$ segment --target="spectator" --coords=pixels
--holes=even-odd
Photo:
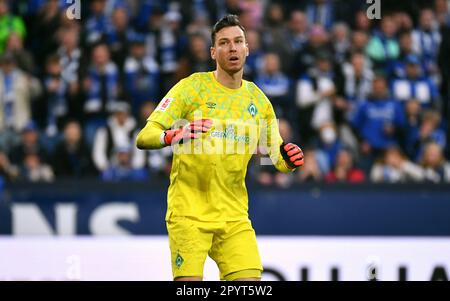
[[[135,138],[136,122],[134,118],[130,116],[130,107],[126,102],[118,101],[111,108],[112,115],[108,119],[106,126],[99,128],[96,133],[93,148],[92,158],[96,168],[101,171],[103,171],[107,169],[111,162],[114,150],[120,147],[131,145]]]
[[[123,9],[124,11],[127,15],[131,15],[134,7],[135,7],[135,4],[131,3],[134,1],[128,0],[106,0],[106,4],[104,10],[104,14],[106,15],[108,19],[112,19],[115,11],[118,9]]]
[[[69,105],[67,97],[68,88],[67,84],[62,77],[62,70],[58,56],[52,56],[47,59],[46,66],[46,72],[43,84],[44,88],[44,97],[43,97],[46,110],[42,111],[46,111],[45,128],[46,135],[53,138],[59,134],[69,115]]]
[[[242,13],[242,9],[240,5],[240,1],[238,0],[225,0],[225,10],[224,14],[231,14],[238,15],[238,16]]]
[[[292,107],[291,84],[289,79],[281,70],[280,57],[274,53],[266,53],[263,58],[263,67],[262,72],[259,72],[255,79],[255,83],[267,96],[270,99],[275,111],[276,115],[282,118],[288,119],[289,121],[293,121]]]
[[[397,11],[393,13],[393,18],[395,23],[396,23],[399,32],[406,31],[411,31],[413,28],[413,22],[409,14],[404,11]]]
[[[304,156],[309,160],[305,160],[305,164],[299,170],[297,174],[298,176],[298,180],[303,183],[304,182],[319,182],[323,180],[324,174],[320,167],[320,165],[317,159],[318,156],[315,150],[311,149],[304,149]]]
[[[148,27],[150,22],[154,23],[151,19],[157,16],[162,18],[162,1],[158,0],[142,0],[144,1],[134,2],[137,7],[137,11],[134,22],[134,26],[137,30],[141,32],[145,32],[149,29]]]
[[[9,154],[9,159],[10,157],[12,163],[19,166],[23,163],[25,158],[28,154],[32,154],[38,156],[40,160],[44,162],[48,160],[48,154],[47,150],[41,142],[39,138],[39,133],[37,125],[34,121],[30,121],[22,130],[21,139],[20,143],[12,148]]]
[[[257,177],[257,182],[262,185],[266,186],[270,186],[275,185],[282,188],[288,188],[292,183],[294,179],[292,174],[288,174],[279,172],[271,165],[262,165],[262,164],[258,166]],[[279,124],[279,128],[280,134],[284,142],[285,141],[292,141],[293,135],[292,130],[288,122],[284,119],[280,119]]]
[[[104,33],[106,33],[108,28],[110,24],[110,21],[105,13],[106,4],[106,0],[94,0],[90,2],[90,9],[89,16],[85,24],[84,33],[84,41],[88,47],[94,45],[103,41],[104,37]]]
[[[325,28],[326,30],[330,30],[335,20],[334,12],[335,10],[333,1],[325,0],[310,0],[306,7],[306,13],[309,19],[312,24],[319,24]]]
[[[102,180],[107,182],[130,181],[144,181],[149,178],[148,171],[143,168],[133,168],[132,163],[132,153],[131,147],[122,146],[115,150],[114,158],[107,169],[103,171],[101,176]]]
[[[317,56],[317,67],[310,69],[309,73],[299,79],[296,84],[296,101],[298,108],[298,113],[299,129],[301,129],[301,134],[302,144],[308,144],[313,137],[314,131],[318,130],[323,123],[328,122],[332,120],[332,109],[330,99],[335,96],[336,90],[334,83],[334,75],[332,71],[332,64],[329,59],[331,54],[324,52],[320,52]]]
[[[358,106],[352,119],[352,124],[358,137],[359,137],[361,150],[365,162],[364,166],[368,171],[375,158],[381,154],[383,150],[399,141],[400,129],[405,125],[405,118],[403,110],[398,102],[391,99],[388,93],[386,80],[383,76],[378,74],[374,79],[372,85],[372,93],[367,102],[363,102]]]
[[[337,156],[339,152],[344,146],[338,134],[335,124],[333,122],[329,122],[323,124],[320,128],[319,133],[319,137],[317,143],[317,149],[316,153],[322,153],[323,155],[322,157],[318,157],[318,159],[322,158],[326,158],[326,162],[321,163],[322,166],[327,166],[327,171],[330,166],[335,166]]]
[[[30,52],[25,49],[23,44],[23,40],[16,32],[12,32],[9,36],[7,40],[6,51],[12,54],[16,63],[18,68],[25,72],[29,74],[35,74],[36,72],[33,57]]]
[[[354,167],[352,155],[350,151],[345,149],[341,149],[337,155],[336,163],[332,171],[329,172],[325,177],[325,181],[328,183],[334,183],[338,182],[345,183],[360,183],[365,181],[365,175],[363,171],[359,169]]]
[[[434,12],[437,20],[441,28],[442,27],[450,27],[450,12],[448,2],[445,0],[435,0],[434,3]]]
[[[68,86],[70,95],[74,96],[78,91],[79,87],[78,82],[81,63],[81,59],[82,53],[79,47],[79,41],[78,37],[79,33],[78,29],[75,27],[71,27],[69,28],[65,28],[60,30],[58,34],[60,46],[57,51],[57,55],[59,56],[61,67],[61,76]]]
[[[133,115],[137,116],[139,110],[144,101],[151,99],[155,100],[160,98],[160,74],[159,65],[153,57],[146,54],[145,49],[145,37],[136,33],[131,42],[130,53],[125,62],[125,66],[124,70],[125,74],[125,91],[128,97],[131,101]]]
[[[260,36],[258,32],[254,30],[246,31],[246,37],[248,45],[249,53],[246,59],[244,70],[244,78],[253,82],[257,74],[261,71],[263,63],[263,57],[264,53],[261,47]]]
[[[213,20],[217,20],[218,18],[219,11],[224,10],[225,1],[218,2],[214,0],[202,0],[193,2],[189,1],[183,1],[179,2],[179,7],[178,11],[183,12],[183,24],[187,29],[187,33],[189,34],[193,32],[200,32],[209,33],[204,37],[206,38],[211,34],[209,29]],[[199,31],[197,31],[201,28],[204,28]]]
[[[414,54],[414,44],[411,31],[404,31],[400,32],[398,37],[400,50],[399,60],[405,60],[407,56]]]
[[[371,25],[371,21],[367,16],[367,12],[363,10],[360,10],[355,13],[354,22],[354,28],[356,31],[360,31],[365,33],[368,34],[370,33],[372,24]]]
[[[257,30],[261,29],[263,13],[263,3],[258,0],[241,0],[239,4],[242,11],[239,16],[241,23],[246,29],[251,30]]]
[[[137,120],[137,128],[141,128],[145,126],[147,122],[147,120],[151,113],[153,112],[157,105],[157,103],[156,101],[152,101],[148,100],[150,101],[145,101],[141,106],[139,112]]]
[[[351,41],[349,47],[348,53],[347,54],[347,58],[349,58],[352,53],[365,53],[366,49],[369,39],[369,35],[365,32],[360,30],[356,30],[351,33]],[[371,64],[367,64],[368,66]]]
[[[26,28],[24,23],[21,17],[12,15],[9,10],[9,5],[8,0],[0,0],[0,56],[5,52],[8,36],[9,38],[10,33],[14,32],[18,34],[22,39],[25,38],[26,32]]]
[[[208,72],[214,68],[214,64],[211,58],[211,55],[209,51],[209,44],[205,38],[200,34],[195,33],[189,36],[189,47],[181,57],[179,62],[178,67],[176,74],[176,80],[178,81],[186,77],[195,72]]]
[[[400,49],[397,41],[395,37],[397,30],[397,26],[392,16],[386,14],[381,20],[381,30],[375,32],[369,42],[367,46],[367,54],[375,64],[375,68],[386,72],[391,69],[393,64],[394,60],[398,58]]]
[[[176,82],[175,74],[178,67],[178,62],[180,55],[181,49],[184,49],[185,43],[185,38],[180,27],[181,19],[181,14],[177,11],[170,11],[164,14],[162,26],[159,31],[159,38],[157,42],[160,67],[161,75],[163,79],[162,94],[165,94]]]
[[[422,113],[423,113],[419,102],[417,101],[410,101],[405,104],[406,127],[405,125],[405,149],[407,156],[417,162],[416,158],[417,150],[414,142],[419,131]]]
[[[276,34],[270,35],[265,34],[264,39],[265,45],[269,51],[276,52],[282,59],[282,70],[286,73],[291,75],[298,76],[302,71],[293,69],[297,67],[292,65],[302,63],[298,54],[304,50],[308,42],[309,34],[309,26],[307,17],[303,12],[296,10],[290,14],[290,18],[286,29],[283,30],[280,36],[274,35]]]
[[[23,163],[21,167],[21,179],[25,181],[32,182],[52,182],[54,179],[54,175],[52,170],[50,166],[44,163],[43,164],[39,155],[35,153],[27,153],[24,158]]]
[[[436,64],[439,49],[442,38],[439,29],[438,24],[432,9],[424,9],[420,11],[419,21],[419,25],[417,29],[413,31],[412,35],[413,45],[414,52],[418,55],[423,59],[425,63],[426,73],[431,76],[435,76],[438,72],[438,68]]]
[[[127,56],[129,47],[129,42],[132,38],[134,31],[129,26],[127,11],[124,7],[118,7],[113,10],[112,16],[111,25],[108,26],[108,29],[105,34],[105,41],[109,48],[110,49],[112,61],[117,65],[120,70],[123,70],[125,60]]]
[[[412,35],[410,31],[404,31],[399,34],[398,41],[399,39],[400,54],[397,60],[392,64],[392,69],[388,71],[389,75],[393,77],[402,78],[406,77],[406,70],[405,65],[407,58],[415,56],[414,52],[413,45]],[[425,70],[423,63],[423,60],[419,58],[421,67]]]
[[[145,167],[149,169],[152,174],[164,175],[166,176],[170,174],[171,166],[172,152],[172,148],[161,148],[161,149],[149,151],[142,150],[138,150],[134,155],[134,167]],[[147,120],[150,115],[154,110],[156,106],[154,102],[147,101],[142,105],[140,110],[138,124],[137,128],[142,128],[147,124]]]
[[[350,41],[349,30],[346,24],[342,22],[343,23],[337,23],[333,25],[332,32],[332,40],[331,40],[334,56],[334,60],[335,64],[342,64],[346,58],[346,55],[350,47]]]
[[[90,152],[82,137],[81,127],[78,121],[73,120],[69,120],[64,127],[64,135],[63,139],[56,147],[53,156],[53,167],[55,174],[58,178],[65,177],[80,179],[86,176],[93,175],[95,172],[91,158]]]
[[[142,30],[138,30],[138,32],[143,32],[146,36],[146,54],[159,59],[160,55],[159,51],[161,35],[161,31],[164,25],[164,11],[156,5],[151,11],[150,15],[147,19],[147,24]],[[174,43],[174,41],[171,42]]]
[[[211,18],[208,18],[208,14],[206,13],[197,13],[193,15],[194,19],[187,25],[186,32],[188,35],[197,34],[201,35],[207,42],[210,38],[210,30],[211,26],[210,22]]]
[[[342,66],[337,75],[337,79],[336,84],[337,84],[338,96],[334,99],[333,106],[334,118],[337,123],[340,124],[348,120],[350,112],[354,110],[357,105],[365,101],[368,97],[371,91],[371,87],[374,75],[372,70],[368,66],[366,58],[364,54],[359,52],[356,52],[351,55],[349,62],[345,62]]]
[[[38,10],[32,27],[29,28],[30,34],[28,38],[30,41],[32,49],[36,62],[44,62],[47,56],[57,50],[59,43],[57,38],[60,26],[61,26],[61,11],[59,5],[60,0],[48,0]]]
[[[83,107],[85,100],[82,88],[83,88],[81,75],[86,73],[89,66],[88,61],[83,61],[82,57],[83,53],[79,47],[79,26],[75,25],[65,26],[60,28],[57,35],[59,46],[55,53],[58,56],[61,69],[61,77],[67,89],[65,95],[68,106],[68,115],[72,118],[80,120],[84,120]]]
[[[5,53],[0,59],[0,97],[1,101],[0,108],[0,147],[7,151],[17,141],[16,134],[20,132],[31,119],[32,115],[31,108],[31,104],[32,96],[36,96],[40,91],[40,85],[33,80],[17,68],[13,56],[9,53]]]
[[[421,165],[425,171],[425,180],[429,182],[436,183],[450,183],[450,164],[443,155],[443,150],[437,143],[431,142],[425,146],[421,161]]]
[[[421,167],[413,163],[405,157],[398,146],[392,146],[387,148],[381,160],[375,163],[371,170],[370,177],[371,181],[376,182],[395,183],[414,182],[418,182],[422,181],[424,177],[424,173]]]
[[[309,38],[307,43],[301,51],[297,51],[293,62],[290,66],[292,71],[290,73],[292,77],[297,78],[303,74],[314,68],[317,64],[318,55],[325,53],[329,56],[325,59],[331,60],[331,47],[329,43],[329,38],[327,32],[319,25],[315,25],[310,28],[309,34]]]
[[[57,51],[61,66],[61,75],[64,81],[68,86],[68,90],[72,99],[76,95],[79,89],[79,85],[78,82],[81,64],[81,59],[82,53],[79,47],[79,37],[78,39],[79,29],[75,26],[70,27],[61,29],[58,34],[60,46]]]
[[[261,33],[263,48],[269,51],[275,51],[279,47],[286,46],[286,43],[280,43],[283,41],[285,32],[284,20],[285,16],[281,3],[274,2],[270,2],[267,6],[266,11],[265,22],[264,27]],[[284,55],[280,52],[277,52],[278,55]],[[306,42],[306,36],[305,39]]]
[[[407,148],[411,153],[414,160],[418,160],[423,152],[425,145],[431,142],[437,143],[444,150],[446,146],[446,133],[440,128],[441,120],[440,114],[436,111],[432,110],[428,110],[423,113],[422,117],[422,121],[419,127],[413,129],[409,132]]]
[[[118,98],[120,86],[118,68],[110,59],[110,53],[108,47],[104,44],[100,44],[95,46],[92,53],[92,63],[84,80],[84,87],[87,97],[84,107],[84,114],[86,119],[84,132],[89,146],[92,145],[95,132],[98,128],[106,124],[106,118],[108,109]]]
[[[440,107],[438,95],[438,90],[433,81],[429,77],[421,75],[420,59],[414,55],[408,55],[405,60],[406,65],[405,68],[406,72],[405,73],[406,77],[394,80],[391,87],[394,98],[404,102],[415,100],[419,102],[423,108],[435,107],[436,108]]]

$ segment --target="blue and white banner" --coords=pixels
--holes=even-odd
[[[428,185],[343,185],[304,185],[286,190],[249,186],[249,210],[251,219],[257,235],[344,236],[417,236],[450,237],[450,186]],[[82,182],[77,184],[69,183],[19,185],[8,187],[0,193],[0,235],[166,235],[165,220],[167,183],[120,183]]]

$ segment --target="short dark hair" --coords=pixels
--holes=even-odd
[[[211,35],[212,46],[214,46],[215,42],[216,34],[218,32],[222,29],[228,27],[238,26],[244,33],[244,37],[245,35],[245,29],[240,23],[238,16],[232,14],[228,14],[219,20],[214,26],[212,30]]]

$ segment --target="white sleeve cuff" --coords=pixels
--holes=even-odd
[[[160,136],[160,141],[161,145],[166,146],[165,139],[165,133],[166,135],[165,131],[163,131]]]

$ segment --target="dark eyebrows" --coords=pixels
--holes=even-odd
[[[244,36],[242,35],[238,36],[234,36],[236,37],[232,38],[232,40],[243,39],[244,39]],[[221,40],[227,41],[231,39],[224,37],[221,38],[219,38],[218,41],[223,41]]]

